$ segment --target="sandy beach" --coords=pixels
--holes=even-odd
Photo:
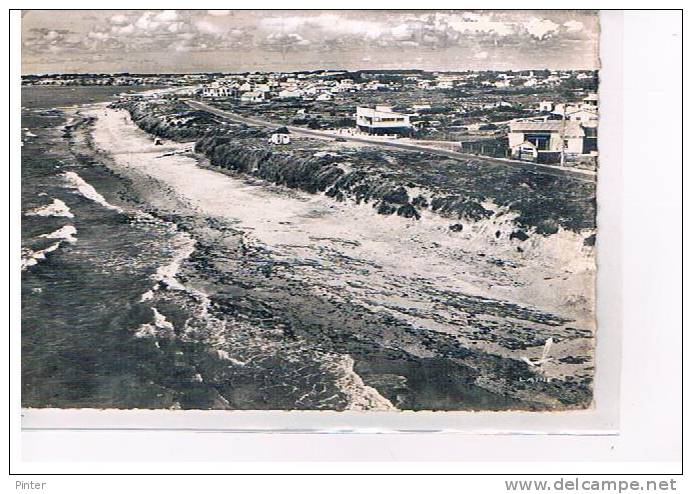
[[[153,138],[134,126],[126,112],[99,106],[89,112],[96,120],[93,130],[94,146],[113,157],[120,172],[140,180],[146,177],[161,185],[149,198],[157,207],[174,211],[183,205],[199,215],[224,221],[243,232],[245,244],[267,250],[275,260],[289,262],[296,266],[293,273],[308,281],[315,293],[355,302],[375,311],[387,312],[412,324],[453,336],[461,342],[502,357],[539,356],[542,344],[519,353],[489,339],[481,341],[467,338],[474,328],[465,308],[444,302],[457,297],[477,297],[500,304],[515,304],[566,322],[544,324],[535,320],[531,324],[540,342],[560,332],[563,325],[591,331],[595,328],[592,318],[594,256],[592,250],[584,247],[582,236],[564,231],[549,237],[534,236],[522,246],[523,252],[519,253],[514,245],[496,241],[497,230],[509,231],[511,216],[481,221],[459,233],[449,231],[450,221],[428,212],[421,220],[378,216],[369,204],[337,203],[329,198],[233,176],[209,169],[199,157],[189,153],[194,143],[154,145]],[[567,375],[585,366],[559,363],[557,358],[588,353],[592,339],[567,338],[554,346],[555,361],[545,366],[545,373],[555,377]],[[502,317],[487,314],[482,317],[494,324],[502,324]]]

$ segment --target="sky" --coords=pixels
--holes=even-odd
[[[570,69],[598,69],[598,14],[591,11],[365,11],[345,10],[306,11],[160,10],[91,10],[65,11],[30,10],[22,12],[22,74],[98,72],[167,73],[319,70],[323,69],[415,69],[449,71],[476,70]]]

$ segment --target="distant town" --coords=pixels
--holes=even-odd
[[[23,76],[22,85],[43,86],[120,86],[133,89],[141,87],[172,88],[170,92],[156,93],[156,98],[197,100],[214,109],[283,128],[270,142],[275,145],[290,145],[290,129],[304,129],[344,139],[352,138],[386,140],[491,157],[592,170],[596,168],[598,113],[598,71],[543,70],[459,72],[429,72],[418,70],[369,70],[365,71],[326,71],[223,74],[219,73],[191,74],[60,74]],[[144,96],[124,93],[123,99],[151,99]],[[185,122],[185,112],[178,111],[174,118]]]

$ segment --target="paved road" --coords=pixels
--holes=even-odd
[[[532,172],[562,177],[566,177],[585,182],[595,183],[596,179],[595,173],[584,170],[571,169],[499,158],[480,157],[475,155],[392,140],[380,140],[361,136],[343,135],[338,135],[327,132],[280,124],[256,118],[242,116],[228,111],[219,109],[202,102],[191,100],[186,100],[187,104],[193,108],[211,113],[232,121],[254,126],[261,126],[273,128],[286,127],[294,134],[332,140],[337,137],[347,140],[381,147],[394,148],[428,153],[465,161],[472,159],[477,162],[485,162],[491,164],[500,164]]]

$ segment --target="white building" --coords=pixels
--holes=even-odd
[[[538,105],[538,111],[543,112],[552,112],[555,106],[553,102],[551,101],[540,101]]]
[[[369,134],[384,135],[393,134],[409,136],[411,135],[413,128],[410,121],[410,116],[392,111],[391,107],[378,105],[374,108],[361,107],[357,107],[356,120],[356,124],[359,130]]]
[[[329,101],[333,100],[333,96],[329,93],[321,93],[314,99],[317,101]]]
[[[281,99],[297,99],[302,97],[304,93],[300,90],[296,89],[284,89],[278,93],[278,97]]]
[[[212,85],[202,87],[202,96],[211,98],[224,97],[229,97],[233,96],[234,92],[233,88],[227,86],[223,86],[216,84],[210,84]]]
[[[285,145],[290,144],[291,141],[290,136],[290,132],[285,127],[281,127],[283,128],[278,129],[271,135],[270,139],[270,143],[277,145]]]
[[[261,92],[257,91],[250,91],[241,94],[240,100],[246,102],[261,102],[265,101],[266,93]]]
[[[508,137],[510,149],[513,157],[518,159],[548,163],[556,163],[560,161],[562,153],[575,155],[582,154],[588,154],[591,150],[586,143],[586,132],[579,122],[566,120],[554,121],[515,121],[510,123],[510,131]],[[595,145],[595,141],[591,144]]]
[[[597,111],[586,107],[583,107],[579,109],[569,112],[566,116],[568,120],[578,121],[584,126],[592,127],[598,125],[599,116]]]
[[[483,108],[488,109],[502,108],[504,107],[506,108],[513,107],[513,103],[503,100],[499,100],[494,102],[486,104]]]

